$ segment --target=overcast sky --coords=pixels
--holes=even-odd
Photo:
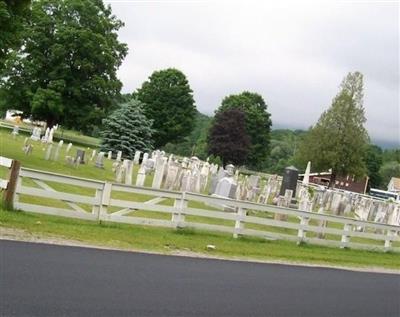
[[[384,141],[400,143],[399,68],[399,1],[317,1],[281,1],[277,3],[240,1],[119,1],[111,0],[112,12],[126,24],[120,31],[120,40],[128,44],[129,52],[118,72],[123,84],[123,92],[132,92],[156,70],[172,67],[178,68],[185,73],[194,92],[197,109],[206,114],[213,114],[224,96],[247,90],[261,93],[268,105],[268,110],[271,114],[274,127],[306,128],[315,123],[323,110],[329,107],[341,81],[348,72],[358,70],[364,74],[365,104],[368,131],[373,141]]]

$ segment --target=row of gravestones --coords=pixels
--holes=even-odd
[[[44,143],[52,143],[53,141],[54,132],[57,130],[58,126],[57,125],[51,128],[47,128],[43,137],[41,135],[41,128],[39,127],[34,127],[32,131],[32,133],[30,139],[34,141],[38,141],[40,140]],[[12,131],[11,134],[14,139],[18,134],[19,136],[19,126],[14,126]]]
[[[179,190],[199,193],[205,191],[210,177],[209,194],[221,197],[265,203],[269,202],[272,196],[274,202],[280,206],[290,207],[293,200],[293,196],[297,198],[299,210],[310,211],[316,210],[320,213],[332,213],[336,215],[349,215],[353,210],[357,219],[400,225],[400,204],[374,200],[354,193],[323,189],[310,191],[308,186],[299,185],[296,177],[292,177],[290,181],[285,180],[285,174],[281,183],[277,175],[270,176],[264,186],[260,186],[260,176],[252,175],[239,179],[238,171],[234,172],[234,165],[228,165],[225,169],[216,165],[200,161],[197,157],[185,158],[180,162],[171,155],[167,158],[165,152],[157,150],[150,154],[136,151],[133,161],[127,160],[122,160],[122,151],[117,151],[116,156],[116,161],[113,166],[117,182],[123,182],[127,184],[132,184],[133,165],[139,165],[142,158],[135,185],[143,187],[147,175],[154,172],[152,188],[163,188],[171,190]],[[40,139],[41,128],[36,126],[33,130],[30,139],[47,143],[45,154],[45,160],[58,160],[59,154],[63,144],[62,140],[54,147],[52,143],[52,137],[55,129],[46,129],[45,135]],[[85,162],[85,151],[78,149],[75,156],[67,156],[73,144],[69,143],[66,149],[66,162],[77,167]],[[89,160],[93,161],[96,156],[95,167],[104,168],[105,151],[97,153],[94,149]],[[28,155],[32,153],[33,146],[27,137],[24,142],[23,152]],[[17,125],[12,132],[14,136],[18,134]],[[112,159],[112,152],[107,152],[107,159]],[[290,174],[294,169],[288,168]],[[289,188],[295,186],[294,190]]]

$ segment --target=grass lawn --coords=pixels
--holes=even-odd
[[[261,260],[277,260],[352,267],[380,267],[400,270],[400,254],[342,249],[305,245],[298,246],[294,243],[286,241],[271,241],[255,238],[242,238],[234,239],[231,235],[194,230],[180,229],[179,230],[142,226],[108,223],[100,223],[64,218],[60,217],[19,212],[4,211],[0,212],[0,227],[23,229],[30,233],[44,237],[56,237],[81,241],[89,244],[131,250],[155,251],[167,254],[179,251],[187,251],[228,258],[235,258]],[[216,245],[216,249],[211,251],[205,250],[208,244]]]
[[[63,139],[65,143],[66,142],[78,143],[82,145],[87,145],[96,147],[100,145],[100,139],[88,136],[76,131],[70,130],[64,130],[62,127],[56,131],[53,136],[56,141]],[[1,130],[9,134],[13,131],[7,127],[11,127],[15,125],[15,123],[8,121],[0,119],[0,126]],[[29,133],[25,130],[31,131],[33,128],[33,124],[24,123],[19,124],[20,129],[19,133],[25,136],[30,136],[31,133]],[[42,136],[45,131],[42,127]]]

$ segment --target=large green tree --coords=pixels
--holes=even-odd
[[[112,14],[110,5],[105,6],[101,0],[37,0],[32,3],[31,17],[25,30],[24,42],[20,49],[7,60],[5,74],[2,78],[2,107],[8,107],[22,110],[25,116],[31,116],[35,119],[44,120],[51,126],[56,123],[60,123],[66,127],[78,129],[87,132],[92,131],[93,127],[99,124],[109,111],[122,86],[121,82],[117,79],[116,72],[127,52],[127,46],[119,42],[117,32],[124,24]]]
[[[250,138],[246,130],[246,117],[244,112],[240,109],[232,108],[217,113],[211,126],[208,138],[208,151],[210,155],[219,156],[222,160],[224,165],[231,163],[241,165],[245,163],[250,151],[251,143]]]
[[[180,141],[191,132],[194,126],[194,122],[196,111],[193,94],[185,75],[180,71],[173,68],[166,69],[154,72],[135,94],[139,100],[146,104],[145,109],[146,116],[154,121],[153,127],[156,131],[154,135],[155,146],[159,147],[163,146],[169,142],[176,143]]]
[[[340,90],[333,100],[331,107],[327,110],[323,112],[318,121],[309,131],[301,143],[297,155],[297,160],[300,164],[305,166],[307,161],[311,161],[313,170],[318,171],[325,171],[332,169],[331,187],[333,184],[337,175],[348,175],[363,176],[366,172],[366,166],[364,160],[365,151],[369,141],[368,134],[364,126],[366,121],[363,104],[363,78],[362,74],[357,72],[347,74],[341,85]]]
[[[122,104],[103,121],[103,129],[100,133],[102,138],[101,141],[101,150],[106,152],[111,151],[122,151],[124,156],[133,159],[136,150],[144,151],[144,152],[152,150],[152,136],[153,132],[152,125],[152,120],[147,119],[144,113],[143,104],[139,101],[135,99],[131,99],[130,101]]]
[[[207,158],[207,138],[210,125],[212,121],[212,118],[204,114],[197,112],[195,118],[194,127],[191,133],[182,140],[184,141],[177,143],[168,143],[162,148],[168,153],[172,153],[183,156],[196,156],[204,160]]]
[[[382,179],[382,184],[381,188],[386,190],[391,178],[394,177],[400,178],[400,162],[396,161],[390,161],[385,163],[381,166],[381,167],[379,172]]]
[[[242,110],[245,113],[246,129],[251,141],[251,147],[245,164],[253,168],[262,169],[264,166],[268,156],[269,150],[271,123],[270,115],[267,111],[267,106],[262,96],[256,93],[246,91],[235,95],[230,95],[224,98],[220,107],[216,110],[216,114],[234,108]]]
[[[271,130],[271,137],[270,146],[271,150],[266,163],[264,170],[269,173],[278,174],[282,174],[285,168],[293,164],[293,157],[298,145],[305,133],[305,131],[301,130],[296,130],[294,131],[286,129],[280,129],[276,130]]]
[[[366,151],[364,160],[366,165],[367,171],[369,178],[368,187],[371,188],[378,188],[380,187],[382,182],[382,178],[379,172],[383,162],[382,157],[382,150],[379,146],[370,144],[372,145],[368,146]]]
[[[24,30],[24,25],[26,25],[26,19],[29,18],[30,8],[30,0],[0,0],[0,75],[6,59],[12,51],[18,49],[20,46],[22,41]]]

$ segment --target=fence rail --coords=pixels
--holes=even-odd
[[[14,207],[25,211],[98,221],[98,220],[132,224],[159,226],[174,228],[191,228],[231,233],[235,238],[242,235],[262,237],[269,239],[283,239],[314,244],[355,248],[400,251],[400,227],[386,224],[358,220],[346,217],[302,211],[288,208],[191,193],[146,188],[80,178],[24,168],[21,168],[18,178],[14,198]],[[275,217],[276,213],[284,217]],[[52,185],[56,183],[60,186]]]

